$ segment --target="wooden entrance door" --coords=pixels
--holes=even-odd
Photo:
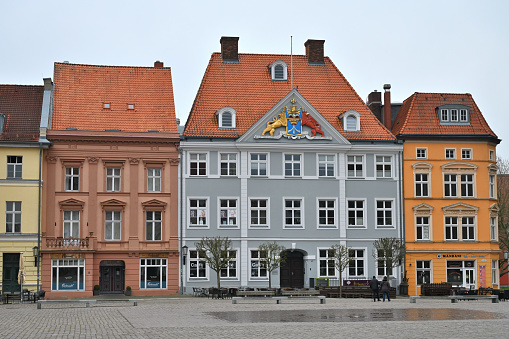
[[[119,264],[123,261],[102,261],[100,268],[101,272],[100,281],[100,289],[101,293],[123,293],[124,287],[124,270],[125,266]]]
[[[304,266],[303,253],[296,251],[286,251],[286,261],[281,265],[280,272],[280,287],[303,288],[304,286]]]
[[[19,253],[3,253],[3,261],[2,284],[2,289],[3,293],[9,292],[13,293],[14,292],[20,292],[21,287],[18,282],[19,261],[20,255]]]

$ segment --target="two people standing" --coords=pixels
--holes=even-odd
[[[379,283],[375,276],[373,276],[373,278],[370,282],[370,287],[372,291],[373,295],[374,302],[379,301],[380,301],[379,290],[381,290],[383,295],[383,302],[386,302],[385,301],[386,295],[388,300],[390,303],[390,297],[389,292],[391,287],[386,275],[380,284]]]

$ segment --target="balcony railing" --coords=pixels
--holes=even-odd
[[[73,250],[80,250],[89,248],[89,238],[70,238],[57,237],[53,238],[46,238],[46,245],[47,249],[56,249],[60,250],[64,249]]]

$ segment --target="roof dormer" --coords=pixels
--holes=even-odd
[[[271,73],[271,77],[272,81],[287,81],[287,65],[284,61],[280,60],[279,60],[272,62],[269,66],[269,68]]]
[[[236,110],[231,107],[223,107],[215,113],[217,117],[218,121],[218,125],[220,129],[235,129],[236,127]]]
[[[447,104],[436,107],[437,114],[441,125],[470,125],[470,109],[468,106],[459,104]]]
[[[360,131],[360,113],[354,110],[350,110],[343,113],[338,116],[343,126],[344,131],[347,132],[356,132]]]

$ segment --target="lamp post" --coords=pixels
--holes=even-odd
[[[182,260],[181,279],[181,294],[184,294],[184,278],[185,272],[184,267],[186,264],[186,260],[188,252],[188,247],[187,245],[183,245],[181,249],[182,256]]]
[[[40,254],[40,251],[38,246],[36,246],[32,248],[33,252],[33,254],[35,261],[35,267],[38,267],[39,258]]]

